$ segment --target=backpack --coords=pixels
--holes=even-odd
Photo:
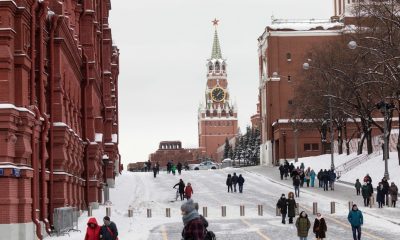
[[[205,240],[216,240],[216,238],[215,234],[211,231],[207,231],[206,235],[205,236]]]

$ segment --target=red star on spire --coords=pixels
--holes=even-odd
[[[219,20],[218,20],[215,18],[212,22],[214,26],[218,26]]]

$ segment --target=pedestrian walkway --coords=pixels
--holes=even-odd
[[[376,204],[373,208],[369,208],[364,207],[363,200],[362,196],[357,196],[354,184],[335,182],[335,191],[323,191],[323,188],[318,188],[318,182],[317,178],[315,183],[316,187],[312,188],[302,187],[299,194],[306,192],[310,194],[317,193],[320,195],[333,199],[338,200],[344,204],[346,204],[350,201],[352,201],[359,206],[360,209],[366,214],[382,219],[389,221],[396,224],[400,225],[400,207],[394,208],[385,207],[382,209],[378,209]],[[292,188],[292,179],[288,177],[288,179],[281,180],[280,177],[279,171],[277,167],[257,166],[255,167],[250,167],[244,168],[244,170],[258,174],[268,178],[275,183],[285,185]],[[374,196],[376,199],[376,194]]]

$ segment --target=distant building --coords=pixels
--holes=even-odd
[[[182,143],[179,141],[161,141],[158,150],[150,155],[149,158],[153,166],[156,162],[160,164],[160,168],[166,168],[168,161],[172,161],[175,165],[180,162],[183,164],[187,163],[190,164],[197,163],[200,161],[201,155],[199,149],[188,149],[182,148]]]
[[[207,60],[207,80],[205,94],[205,102],[200,105],[198,111],[198,128],[199,146],[202,152],[202,154],[216,161],[220,161],[217,152],[218,147],[224,144],[226,138],[230,139],[236,137],[238,130],[237,105],[232,103],[228,86],[227,71],[227,66],[226,59],[223,59],[220,45],[218,37],[217,29],[215,29],[211,58]],[[214,25],[217,26],[219,20],[214,20]]]

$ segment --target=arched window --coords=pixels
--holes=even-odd
[[[215,70],[218,71],[220,70],[220,66],[219,62],[216,62],[215,65]]]
[[[209,71],[213,71],[213,64],[211,62],[209,65]]]
[[[225,64],[222,64],[222,70],[225,71],[226,69],[226,68]]]

